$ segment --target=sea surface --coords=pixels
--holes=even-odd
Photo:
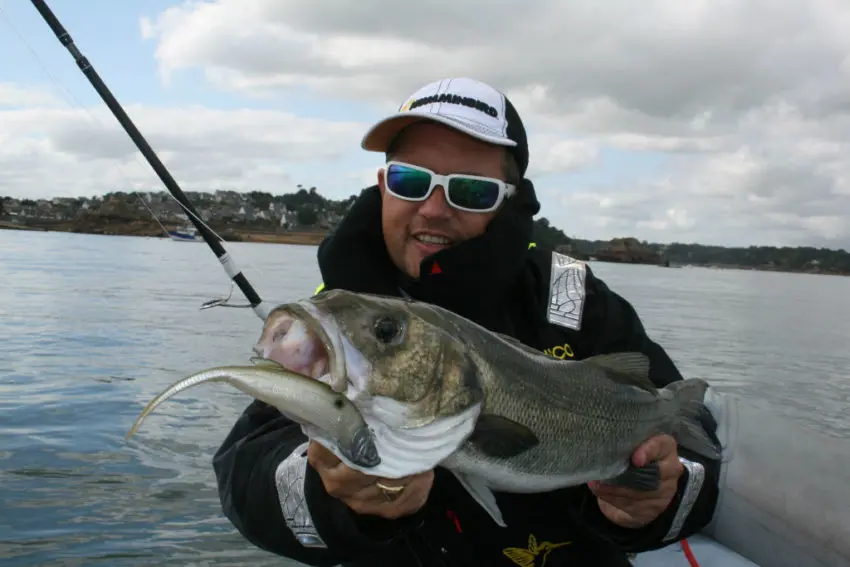
[[[0,564],[6,567],[46,565],[174,565],[292,565],[244,542],[220,512],[211,463],[212,454],[250,398],[221,384],[205,385],[181,394],[153,413],[129,442],[123,438],[143,406],[165,386],[191,372],[214,365],[246,362],[262,325],[250,309],[198,309],[203,301],[229,294],[230,283],[211,251],[202,243],[178,243],[162,239],[0,231]],[[807,426],[850,438],[850,347],[850,278],[744,271],[593,264],[594,271],[634,304],[652,337],[665,346],[686,375],[709,378],[720,390],[735,392]],[[226,246],[265,301],[279,302],[310,295],[320,281],[313,247],[228,242]],[[234,290],[233,303],[245,303],[238,289]]]

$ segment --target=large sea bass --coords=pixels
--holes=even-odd
[[[634,469],[629,457],[637,446],[655,434],[670,434],[682,445],[709,458],[719,458],[720,451],[697,422],[708,383],[697,379],[679,381],[659,390],[648,380],[649,360],[640,353],[605,354],[578,361],[557,360],[437,306],[416,301],[332,290],[302,301],[281,305],[270,313],[254,351],[265,360],[254,366],[213,368],[184,379],[153,399],[134,425],[167,398],[188,387],[211,380],[224,381],[273,406],[301,424],[306,435],[329,449],[350,467],[378,477],[399,478],[441,466],[450,470],[499,525],[505,524],[491,491],[542,492],[602,479],[649,490],[659,484],[657,465]]]

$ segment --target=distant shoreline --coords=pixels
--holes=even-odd
[[[163,233],[162,229],[155,221],[135,220],[137,221],[85,223],[73,221],[40,221],[36,223],[25,224],[0,221],[0,230],[12,230],[42,232],[57,232],[119,236],[132,236],[169,239]],[[213,228],[226,242],[248,242],[299,245],[318,246],[329,233],[328,231],[287,231],[253,230],[242,227],[233,227],[220,230]],[[167,230],[174,230],[179,227],[166,225]]]
[[[40,221],[30,224],[25,224],[0,221],[0,230],[14,230],[40,232],[64,232],[69,233],[148,237],[167,239],[159,225],[154,221],[148,220],[118,221],[114,219],[102,219],[101,222],[57,221]],[[321,230],[309,231],[292,231],[251,229],[247,227],[232,226],[222,230],[214,229],[226,242],[244,242],[309,246],[318,246],[330,232]],[[673,263],[666,269],[694,267],[712,269],[807,274],[813,275],[850,276],[850,273],[833,272],[804,269],[791,269],[772,266],[753,266],[729,264],[679,264]],[[661,266],[656,263],[630,262],[620,262],[606,258],[600,259],[591,257],[589,262],[605,263]],[[179,227],[166,225],[167,230],[173,230]]]

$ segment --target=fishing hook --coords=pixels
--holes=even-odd
[[[229,304],[229,302],[232,297],[235,284],[232,280],[231,282],[230,291],[226,297],[208,300],[202,303],[199,309],[202,310],[209,309],[215,307],[244,308],[249,308],[253,307],[250,303],[242,304]]]

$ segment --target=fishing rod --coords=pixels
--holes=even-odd
[[[170,173],[100,77],[90,62],[79,50],[70,35],[44,0],[30,0],[61,44],[66,47],[83,73],[97,92],[168,190],[187,213],[189,219],[216,256],[233,283],[239,287],[257,316],[265,320],[268,312],[260,297],[212,231],[203,221],[198,213]],[[232,306],[227,304],[228,298],[209,301],[202,305],[202,309],[217,306]]]

